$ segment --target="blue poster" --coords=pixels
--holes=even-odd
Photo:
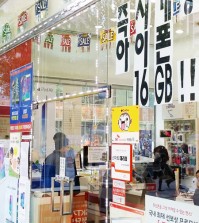
[[[32,80],[33,68],[32,63],[26,65],[15,70],[11,71],[10,86],[10,95],[11,93],[10,105],[11,109],[10,110],[10,124],[16,125],[17,123],[20,127],[19,128],[14,130],[22,130],[23,132],[23,124],[26,123],[31,123],[31,114],[32,94]],[[19,125],[22,124],[21,126]]]

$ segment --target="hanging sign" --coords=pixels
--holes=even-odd
[[[109,44],[109,49],[111,48],[111,44],[116,41],[116,33],[114,28],[112,28],[107,30],[102,30],[100,33],[100,40],[101,50],[103,50],[105,46],[106,50],[107,49]]]
[[[170,0],[164,0],[162,1],[156,1],[155,8],[155,32],[154,39],[155,45],[154,49],[155,49],[154,55],[155,69],[154,74],[155,72],[155,86],[154,90],[155,98],[155,104],[167,104],[172,102],[173,92],[173,70],[172,66],[173,56],[173,22],[172,20],[173,16],[172,11],[173,13],[173,5]]]
[[[175,16],[179,14],[180,13],[181,5],[181,0],[175,0],[173,3],[173,15]]]
[[[150,39],[149,41],[150,33],[150,23],[151,5],[149,1],[141,0],[136,0],[136,30],[134,60],[134,83],[133,85],[135,89],[133,92],[133,98],[134,104],[144,106],[148,106],[149,102],[149,47]]]
[[[62,52],[71,52],[71,36],[68,34],[63,34],[61,38],[61,42],[60,46],[62,47]]]
[[[130,40],[132,44],[133,42],[133,35],[135,35],[136,34],[135,21],[134,19],[130,21]]]
[[[130,144],[112,144],[111,161],[111,177],[114,179],[130,182],[132,181],[132,145]]]
[[[28,14],[27,11],[23,11],[18,17],[18,31],[19,33],[24,31],[27,25],[28,18]]]
[[[183,103],[184,102],[190,102],[199,101],[199,95],[198,91],[199,87],[199,58],[194,58],[190,59],[187,59],[180,61],[177,62],[177,66],[178,82],[178,94],[179,102]]]
[[[48,33],[45,39],[44,44],[44,48],[53,49],[54,37],[52,33]]]
[[[130,21],[130,36],[134,36],[132,35],[136,34],[136,24],[135,26],[136,22],[134,19]]]
[[[35,5],[35,13],[37,20],[37,22],[39,22],[43,19],[47,17],[48,9],[48,0],[40,0],[36,2]]]
[[[129,48],[130,28],[130,2],[128,2],[122,5],[117,8],[117,25],[116,44],[116,74],[120,74],[128,72],[129,70],[130,59],[129,54]]]
[[[78,35],[78,48],[79,46],[82,50],[82,52],[85,52],[84,47],[87,47],[87,52],[90,52],[91,36],[91,34],[89,33],[82,33]]]
[[[179,8],[180,14],[180,15],[184,16],[189,15],[194,13],[199,12],[199,1],[197,0],[177,0],[178,4],[177,4],[180,9]]]
[[[139,107],[137,106],[125,106],[123,107],[118,107],[112,108],[112,142],[115,143],[138,143],[139,141]]]
[[[2,43],[6,43],[11,40],[12,33],[11,30],[10,26],[7,22],[3,27],[2,36]]]

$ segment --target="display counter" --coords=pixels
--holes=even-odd
[[[193,200],[193,193],[181,193],[176,197],[176,201],[185,202],[185,203],[194,205]]]

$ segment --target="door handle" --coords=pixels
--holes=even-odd
[[[57,212],[61,210],[59,208],[55,208],[55,201],[54,203],[55,194],[54,185],[55,177],[52,177],[51,180],[51,200],[52,208],[52,212]]]
[[[73,212],[73,190],[74,180],[70,179],[67,177],[62,177],[56,176],[51,178],[51,196],[52,212],[56,212],[60,211],[60,215],[71,215]],[[65,212],[64,211],[64,185],[65,183],[69,183],[69,192],[70,190],[69,197],[69,210]],[[60,184],[60,208],[55,208],[55,194],[54,181],[58,181]]]
[[[69,196],[70,200],[69,201],[69,210],[65,212],[64,211],[64,181],[61,181],[61,193],[60,197],[61,201],[60,199],[61,208],[60,213],[62,216],[67,215],[72,215],[73,211],[73,187],[74,183],[73,180],[69,180],[69,192],[70,190]]]

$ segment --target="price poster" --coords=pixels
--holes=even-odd
[[[9,157],[10,161],[9,168],[9,176],[17,177],[18,179],[20,172],[20,156],[21,138],[21,133],[19,132],[15,132],[17,133],[11,133],[10,136],[10,142]]]
[[[17,131],[30,131],[31,129],[31,117],[32,111],[31,113],[32,95],[32,78],[33,68],[32,63],[26,65],[11,71],[10,76],[11,74],[10,81],[10,92],[11,96],[10,105],[11,109],[10,110],[10,129],[12,132]]]
[[[112,178],[129,182],[132,180],[132,145],[130,144],[112,144],[111,164],[111,176]]]
[[[147,221],[147,222],[160,223],[181,222],[189,222],[198,223],[198,206],[191,205],[184,202],[179,201],[172,201],[172,200],[155,197],[152,197],[146,194],[145,199],[145,214]]]

